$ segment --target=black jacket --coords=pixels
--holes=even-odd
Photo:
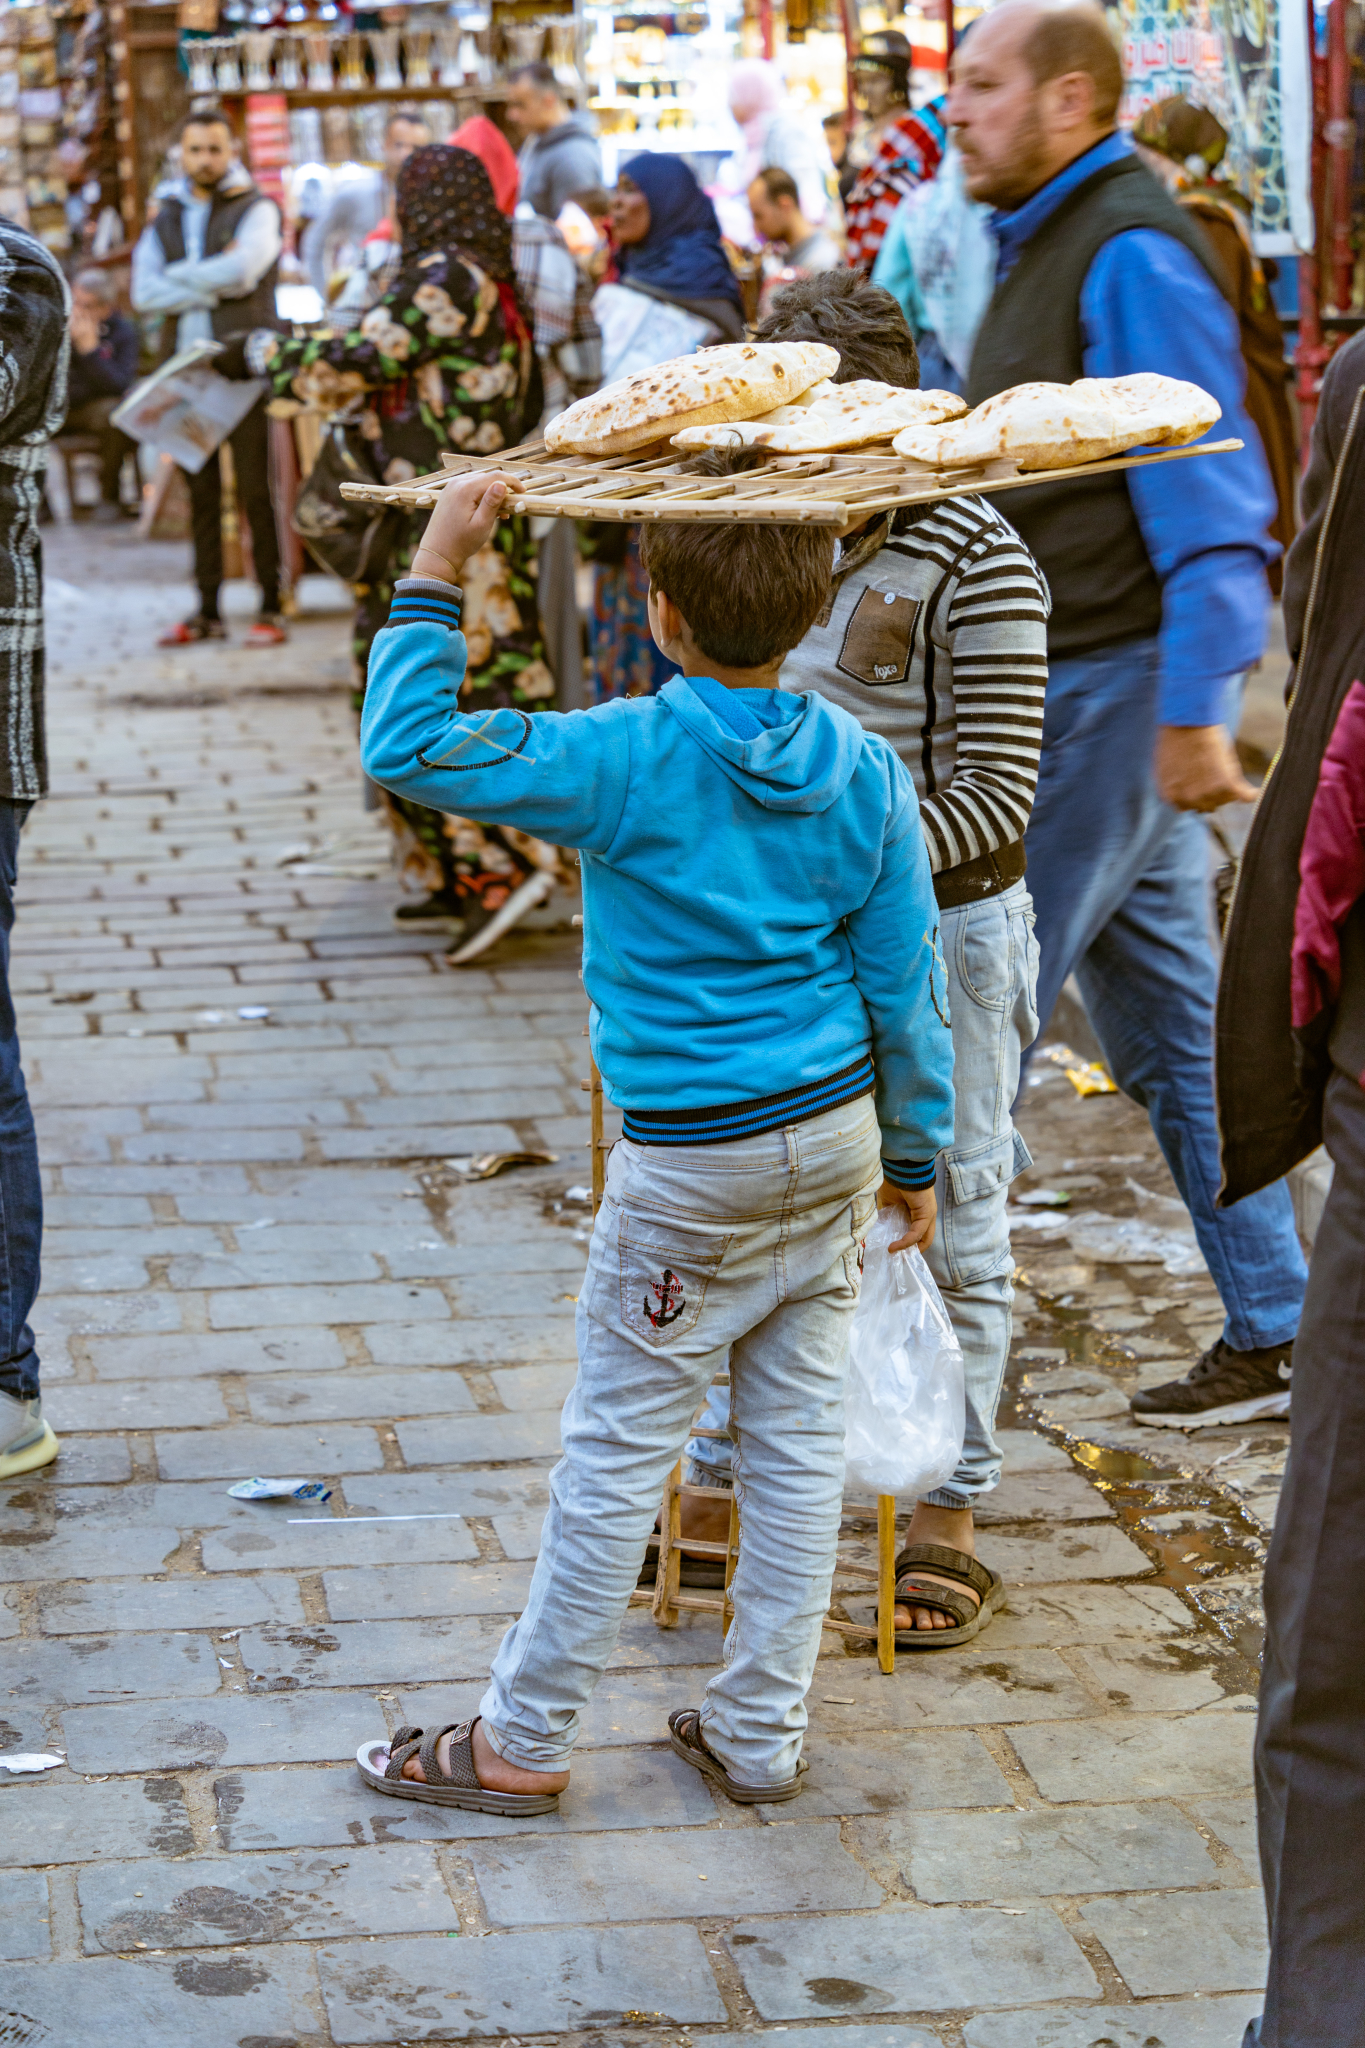
[[[1224,1180],[1218,1203],[1225,1207],[1279,1178],[1320,1144],[1323,1091],[1334,1060],[1350,1069],[1365,1039],[1365,948],[1360,944],[1363,903],[1357,903],[1343,934],[1341,988],[1334,1009],[1320,1020],[1311,1045],[1294,1035],[1291,1017],[1291,955],[1300,885],[1300,856],[1326,750],[1352,682],[1365,678],[1365,585],[1360,574],[1360,535],[1365,529],[1365,335],[1341,348],[1325,374],[1303,493],[1304,524],[1286,559],[1283,601],[1288,646],[1295,661],[1284,742],[1259,804],[1246,846],[1227,932],[1216,1019],[1216,1089]]]
[[[137,378],[140,339],[137,327],[126,315],[114,311],[101,322],[96,349],[83,353],[72,349],[69,374],[67,409],[69,414],[97,399],[124,395]]]

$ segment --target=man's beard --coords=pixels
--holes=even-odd
[[[1003,210],[1012,210],[1029,198],[1047,181],[1047,152],[1038,101],[1036,96],[1021,119],[1010,160],[987,167],[983,165],[974,177],[971,158],[964,153],[964,167],[969,195],[975,201],[984,202]]]

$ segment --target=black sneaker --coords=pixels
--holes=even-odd
[[[1288,1344],[1245,1352],[1234,1351],[1221,1337],[1197,1362],[1186,1377],[1140,1391],[1131,1398],[1130,1407],[1135,1420],[1146,1425],[1184,1429],[1240,1423],[1289,1415],[1293,1345]]]
[[[399,904],[392,912],[393,921],[402,929],[438,928],[443,929],[462,929],[465,923],[468,900],[464,903],[451,892],[437,891],[420,900],[414,899]]]

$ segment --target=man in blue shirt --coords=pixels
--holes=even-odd
[[[1025,847],[1041,952],[1037,1010],[1045,1018],[1073,970],[1116,1080],[1149,1114],[1227,1311],[1225,1331],[1184,1380],[1139,1392],[1132,1405],[1139,1421],[1181,1428],[1285,1413],[1305,1272],[1284,1183],[1216,1211],[1220,1174],[1212,1085],[1214,966],[1207,835],[1196,814],[1251,797],[1229,735],[1242,676],[1264,649],[1273,493],[1261,448],[1245,414],[1238,332],[1212,249],[1141,165],[1115,124],[1123,84],[1120,59],[1099,7],[1009,0],[979,21],[957,57],[947,111],[972,198],[991,203],[999,251],[995,293],[976,342],[966,393],[974,404],[1013,384],[1154,371],[1198,383],[1221,403],[1219,435],[1243,438],[1243,452],[1013,493],[1010,514],[1048,579],[1053,599],[1041,774]]]

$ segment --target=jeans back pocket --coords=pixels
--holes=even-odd
[[[730,1241],[729,1236],[695,1232],[667,1222],[645,1221],[622,1211],[618,1232],[621,1323],[630,1334],[653,1347],[667,1348],[695,1330],[709,1284],[717,1274]]]

